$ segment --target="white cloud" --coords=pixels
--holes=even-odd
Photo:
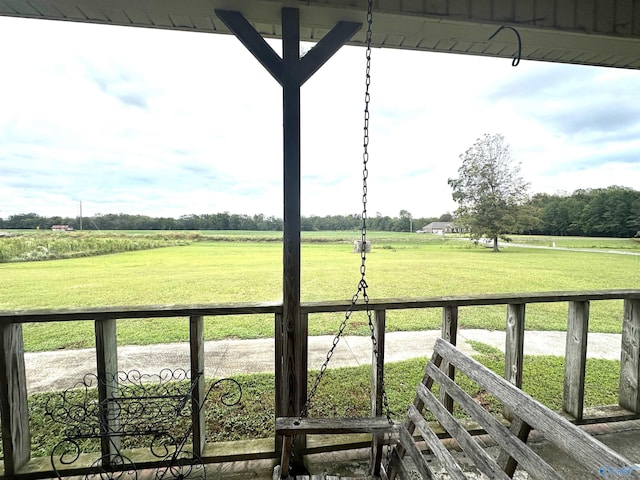
[[[0,18],[0,42],[14,47],[3,51],[5,70],[0,78],[0,190],[0,217],[32,211],[44,215],[76,215],[80,199],[86,215],[124,212],[173,217],[193,213],[231,212],[282,216],[282,100],[280,86],[235,38],[228,36],[5,18]],[[439,215],[455,208],[446,180],[457,175],[459,156],[483,133],[503,133],[534,192],[570,191],[620,184],[640,190],[640,158],[636,155],[640,130],[640,103],[635,99],[639,72],[526,62],[513,69],[510,60],[375,49],[372,57],[369,201],[369,214],[397,215],[404,208],[419,216]],[[302,214],[344,214],[360,212],[364,85],[364,49],[344,47],[302,87]],[[268,41],[278,51],[280,42]]]

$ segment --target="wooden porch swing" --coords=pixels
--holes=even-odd
[[[285,448],[294,434],[371,433],[375,436],[388,435],[390,441],[385,463],[382,455],[372,455],[371,476],[363,478],[378,479],[447,479],[466,480],[470,475],[459,449],[472,462],[475,472],[473,478],[480,472],[490,479],[511,479],[516,471],[527,472],[530,478],[549,480],[565,480],[568,472],[542,457],[527,441],[532,430],[542,434],[545,440],[572,460],[571,473],[578,478],[594,478],[606,476],[623,476],[627,478],[640,478],[640,466],[614,451],[559,414],[551,410],[481,364],[465,355],[447,341],[440,338],[435,341],[433,354],[426,366],[424,376],[418,387],[414,402],[408,409],[405,424],[389,423],[386,418],[356,419],[277,419],[275,431],[285,436]],[[455,371],[462,373],[479,387],[496,398],[504,406],[510,421],[490,413],[455,382]],[[468,424],[452,415],[454,403],[466,413],[475,426],[471,431]],[[284,448],[281,467],[275,467],[274,480],[288,477],[282,474],[287,466]],[[303,479],[318,479],[326,477],[302,475],[288,478]],[[439,385],[439,398],[431,392],[435,384]],[[426,412],[434,415],[436,422],[425,419]],[[492,446],[497,452],[488,452],[487,446]],[[449,439],[449,445],[442,439]]]

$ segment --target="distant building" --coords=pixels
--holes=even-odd
[[[51,230],[54,231],[73,231],[74,229],[68,225],[52,225]]]
[[[419,233],[428,233],[442,235],[449,233],[458,233],[462,231],[451,222],[432,222],[416,232]]]

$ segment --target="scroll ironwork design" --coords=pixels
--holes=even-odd
[[[50,457],[51,465],[57,476],[61,478],[61,471],[77,462],[85,452],[85,446],[92,442],[102,444],[100,457],[92,463],[85,478],[98,477],[105,480],[137,480],[137,470],[135,464],[121,452],[134,444],[147,446],[154,457],[161,460],[162,466],[156,470],[155,478],[183,478],[206,479],[203,461],[186,447],[193,434],[193,407],[202,412],[206,401],[216,401],[230,407],[239,403],[242,396],[242,388],[236,380],[229,378],[220,379],[212,383],[201,401],[196,403],[194,393],[204,378],[201,372],[192,377],[190,371],[164,369],[157,374],[142,373],[136,370],[126,372],[120,371],[101,380],[94,374],[85,375],[83,380],[57,395],[50,398],[44,411],[50,420],[63,426],[62,439],[52,450]],[[98,397],[99,388],[107,393],[101,401]],[[95,444],[87,449],[97,449]]]

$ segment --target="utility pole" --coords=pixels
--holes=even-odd
[[[83,228],[83,222],[82,205],[82,201],[79,201],[79,215],[80,213],[79,220],[79,228],[82,232]]]

